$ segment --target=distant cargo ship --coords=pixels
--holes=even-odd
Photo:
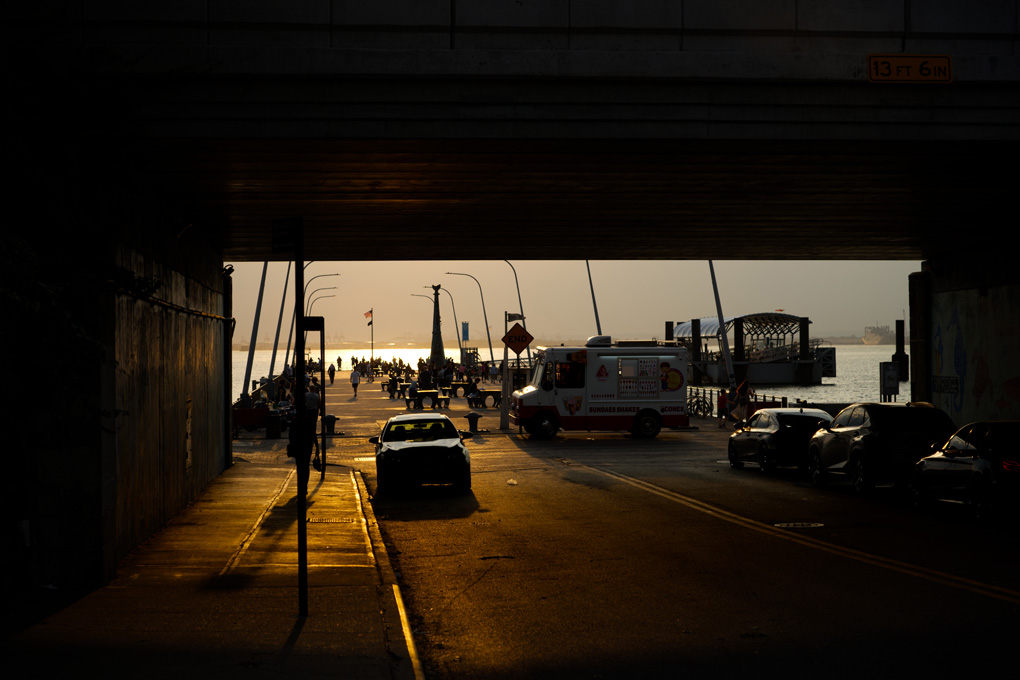
[[[894,344],[896,340],[895,332],[891,331],[889,326],[877,326],[873,327],[866,327],[864,336],[860,340],[866,345]]]

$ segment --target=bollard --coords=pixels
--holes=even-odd
[[[324,418],[324,422],[326,429],[326,434],[331,435],[335,435],[335,425],[338,417],[332,414],[327,414]]]
[[[464,416],[469,422],[469,431],[473,433],[478,433],[478,420],[483,416],[476,413],[469,413]]]
[[[266,439],[277,439],[281,438],[282,428],[282,417],[277,413],[269,413],[266,418]]]

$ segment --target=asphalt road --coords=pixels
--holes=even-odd
[[[439,487],[396,498],[381,496],[372,500],[407,602],[415,638],[430,678],[805,677],[850,678],[969,672],[1012,660],[1012,645],[1020,620],[1020,550],[1015,532],[970,521],[959,507],[941,507],[931,514],[918,513],[887,488],[864,500],[839,487],[816,489],[790,469],[766,477],[753,465],[731,471],[725,459],[726,434],[710,425],[696,432],[663,432],[656,440],[635,440],[624,434],[568,434],[541,443],[516,434],[490,433],[471,439],[473,490],[461,496]],[[362,471],[374,492],[373,448],[347,445],[342,455]]]

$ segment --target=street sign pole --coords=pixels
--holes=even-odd
[[[503,379],[501,404],[500,425],[501,430],[509,429],[509,406],[511,390],[511,381],[509,377],[508,352],[511,348],[518,357],[530,344],[534,337],[519,323],[515,323],[512,328],[506,331],[502,339],[504,344]],[[506,328],[510,313],[504,312],[504,327]]]

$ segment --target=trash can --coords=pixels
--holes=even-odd
[[[266,418],[266,439],[277,439],[281,438],[281,416],[277,413],[269,413]]]
[[[324,415],[325,430],[326,434],[333,435],[335,434],[335,427],[337,416],[330,414]]]

